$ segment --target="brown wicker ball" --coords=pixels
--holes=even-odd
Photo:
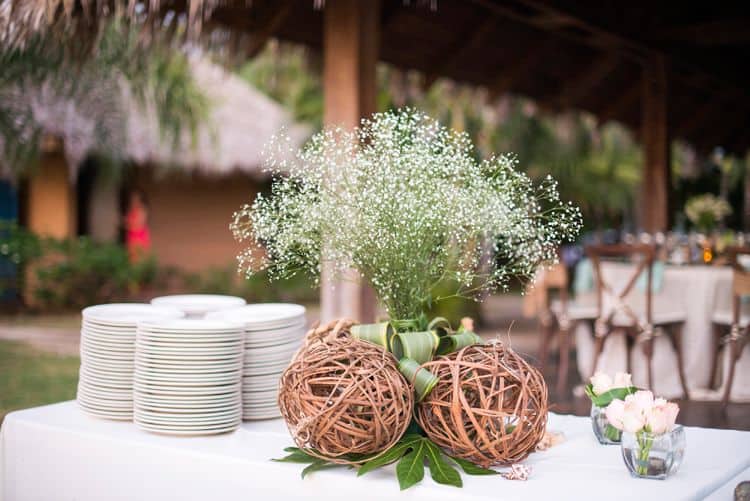
[[[352,338],[347,334],[353,322],[343,318],[313,330],[307,334],[305,342],[281,377],[279,399],[279,406],[296,445],[311,455],[342,464],[358,464],[349,454],[373,455],[386,451],[402,437],[410,422],[414,404],[413,389],[398,370],[395,358],[389,353],[374,344]]]
[[[422,365],[437,376],[439,381],[428,397],[417,406],[417,420],[430,439],[451,454],[485,467],[511,464],[525,459],[543,437],[546,429],[548,407],[547,386],[540,372],[512,350],[499,343],[471,346]]]

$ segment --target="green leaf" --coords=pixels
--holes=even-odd
[[[409,358],[402,358],[399,362],[398,368],[407,381],[413,383],[418,403],[423,400],[432,390],[438,382],[438,378],[432,373],[423,367],[417,362]]]
[[[287,452],[291,453],[283,458],[273,459],[271,460],[277,462],[302,463],[313,463],[320,460],[320,459],[310,455],[306,453],[300,449],[292,447],[290,447],[283,449]]]
[[[408,358],[415,360],[419,365],[432,360],[440,342],[438,335],[433,331],[424,331],[422,332],[400,332],[394,335],[391,339],[390,351],[397,359]]]
[[[323,460],[317,458],[316,460],[303,469],[300,476],[304,479],[308,474],[325,469],[336,467],[340,465]]]
[[[398,442],[382,455],[364,463],[358,470],[357,476],[363,475],[373,470],[394,462],[400,459],[408,450],[412,449],[416,443],[422,439],[422,437],[417,435],[407,435]]]
[[[389,322],[380,322],[382,323],[368,324],[358,324],[351,327],[350,331],[353,337],[378,345],[387,350],[390,345],[392,336],[394,335],[394,330],[392,326]]]
[[[424,462],[425,448],[424,441],[420,440],[416,446],[412,451],[402,457],[398,462],[396,470],[399,483],[400,489],[404,490],[420,482],[424,476]]]
[[[605,436],[612,441],[619,442],[621,439],[621,431],[616,428],[612,425],[608,423],[604,431]]]
[[[496,475],[500,473],[492,469],[482,467],[475,464],[470,461],[460,458],[449,456],[449,458],[461,467],[464,472],[470,475],[482,476],[483,475]]]
[[[462,487],[462,480],[460,474],[455,470],[453,466],[444,460],[442,456],[442,452],[439,447],[427,439],[424,439],[423,442],[426,446],[430,472],[431,476],[435,482],[446,485],[452,485],[458,487]]]
[[[614,388],[600,395],[596,395],[591,384],[587,384],[584,389],[594,405],[601,408],[606,407],[614,400],[618,399],[623,400],[629,395],[634,393],[638,390],[635,386],[620,388]]]

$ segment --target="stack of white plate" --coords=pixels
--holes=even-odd
[[[243,356],[243,325],[237,322],[197,319],[183,319],[139,323],[136,343],[134,389],[134,421],[142,429],[153,432],[180,435],[203,435],[230,432],[238,427],[242,418],[242,404],[241,395]]]
[[[161,306],[172,307],[184,312],[188,318],[203,318],[207,313],[236,308],[245,305],[246,301],[240,297],[224,295],[202,294],[184,294],[182,295],[175,295],[163,296],[152,299],[151,304]]]
[[[140,320],[171,318],[181,318],[183,313],[175,309],[144,304],[108,304],[89,307],[82,311],[82,322],[80,352],[81,362],[77,396],[77,401],[83,410],[94,416],[112,419],[131,420],[133,415],[133,378],[136,335],[136,325]]]
[[[242,392],[243,402],[243,419],[247,420],[275,418],[281,415],[277,403],[279,378],[300,346],[306,330],[305,308],[299,305],[270,303],[248,305],[240,308],[209,314],[207,318],[242,322],[245,328],[244,359]]]

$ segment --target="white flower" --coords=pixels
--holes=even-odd
[[[594,394],[601,395],[606,392],[613,388],[613,382],[610,376],[605,373],[597,372],[590,379],[593,389]]]
[[[632,387],[632,377],[630,373],[617,372],[614,377],[613,388],[625,388]]]
[[[235,214],[230,227],[239,241],[249,241],[251,246],[238,256],[240,268],[249,275],[266,268],[271,278],[287,277],[302,272],[318,277],[324,263],[335,278],[354,268],[370,282],[393,318],[412,318],[420,313],[424,304],[441,299],[434,296],[436,284],[450,282],[456,287],[446,295],[473,297],[489,290],[505,287],[513,277],[529,277],[540,262],[556,261],[559,244],[576,236],[581,226],[580,210],[560,201],[555,181],[550,178],[535,187],[526,175],[516,170],[516,158],[507,154],[478,162],[467,134],[448,130],[423,114],[412,110],[376,114],[354,131],[326,130],[315,135],[302,151],[297,152],[295,162],[287,161],[290,142],[282,137],[267,146],[267,170],[276,175],[270,195],[259,195],[251,206],[245,206]]]

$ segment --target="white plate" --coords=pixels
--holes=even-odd
[[[77,386],[78,392],[95,399],[99,399],[111,401],[127,401],[132,400],[133,391],[132,388],[124,389],[120,389],[99,387],[89,384],[85,381],[79,381],[78,388]]]
[[[166,306],[178,309],[189,315],[205,315],[206,313],[240,307],[246,304],[246,301],[242,298],[234,296],[222,295],[200,294],[186,294],[182,295],[172,295],[159,297],[152,299],[151,304],[159,306]]]
[[[185,354],[175,355],[137,352],[135,356],[135,361],[150,363],[155,366],[158,365],[177,365],[181,364],[210,366],[211,365],[220,366],[242,361],[242,354],[238,355],[233,353],[223,354]]]
[[[233,423],[231,425],[223,427],[190,429],[179,429],[172,426],[157,426],[136,422],[137,426],[145,431],[167,435],[192,436],[198,436],[222,434],[232,432],[239,428],[241,422]]]
[[[186,375],[217,374],[229,373],[241,371],[242,367],[241,361],[236,361],[228,364],[216,365],[215,364],[203,366],[193,365],[169,365],[157,363],[148,363],[142,360],[137,360],[135,367],[146,372],[157,374],[174,375],[188,374]]]
[[[265,366],[261,367],[249,366],[251,367],[245,366],[243,370],[243,376],[260,376],[281,375],[288,365],[288,363],[285,363],[274,366]]]
[[[128,362],[132,363],[134,356],[134,352],[130,353],[110,351],[105,349],[98,348],[82,343],[80,346],[80,355],[99,359],[103,361]]]
[[[131,401],[126,402],[122,401],[114,402],[97,399],[83,394],[79,392],[77,395],[77,399],[79,403],[87,405],[90,409],[99,410],[103,412],[132,412],[133,402]]]
[[[228,406],[222,409],[202,411],[190,414],[182,413],[151,411],[140,407],[136,405],[134,410],[139,419],[146,421],[154,421],[173,422],[177,424],[204,423],[210,421],[224,421],[236,418],[242,411],[240,405]]]
[[[81,338],[84,339],[94,339],[93,340],[109,344],[118,345],[134,345],[135,341],[135,331],[128,335],[107,333],[83,328],[81,331]]]
[[[236,405],[242,403],[242,397],[238,394],[233,394],[217,396],[210,396],[206,397],[185,395],[177,396],[171,396],[161,395],[159,396],[136,393],[133,399],[134,403],[141,406],[146,406],[167,407],[171,408],[176,407],[180,408],[197,409],[206,407]]]
[[[215,378],[202,378],[184,379],[160,375],[152,375],[140,373],[136,373],[134,380],[147,384],[160,385],[174,387],[201,387],[214,386],[234,383],[240,380],[239,374],[227,377],[227,376]]]
[[[82,312],[83,319],[89,322],[96,323],[103,325],[124,326],[135,326],[139,321],[151,319],[176,318],[185,316],[179,309],[156,306],[151,304],[133,303],[114,303],[87,307]]]
[[[135,344],[126,345],[122,344],[111,344],[86,337],[82,337],[81,340],[81,344],[93,350],[99,350],[105,352],[111,352],[116,354],[125,353],[134,353],[135,349]]]
[[[135,411],[133,419],[137,424],[155,427],[166,428],[185,431],[192,430],[205,430],[228,426],[242,422],[241,410],[237,415],[230,418],[215,420],[188,422],[176,422],[154,418],[145,418],[140,416]]]
[[[181,396],[200,397],[219,396],[236,394],[240,394],[241,388],[240,383],[228,385],[207,386],[203,387],[195,386],[182,387],[178,386],[150,384],[139,380],[134,380],[134,394],[138,394],[138,398],[148,398],[149,395],[160,396]]]
[[[166,333],[155,333],[141,330],[138,334],[138,340],[143,341],[147,341],[152,343],[171,344],[177,343],[184,344],[208,344],[213,343],[217,344],[228,343],[242,343],[243,337],[242,335],[239,336],[233,332],[226,334],[217,333],[211,334],[178,333],[172,334]]]
[[[131,421],[133,417],[133,413],[132,410],[119,412],[106,410],[93,407],[78,401],[78,404],[82,411],[97,418],[103,418],[117,420],[124,420]]]
[[[192,413],[211,412],[220,409],[232,408],[235,406],[242,406],[242,399],[236,398],[237,399],[215,402],[202,402],[188,401],[184,402],[162,401],[134,400],[134,406],[149,411],[156,412],[183,413],[188,414]]]
[[[83,362],[81,362],[80,367],[97,374],[104,374],[113,377],[128,377],[132,376],[134,367],[132,365],[128,366],[116,366],[94,365],[90,364],[87,360]]]
[[[210,314],[209,318],[217,318],[220,316],[227,319],[239,320],[243,322],[248,330],[265,329],[275,326],[284,326],[298,321],[305,317],[305,309],[302,305],[279,303],[258,303]]]

